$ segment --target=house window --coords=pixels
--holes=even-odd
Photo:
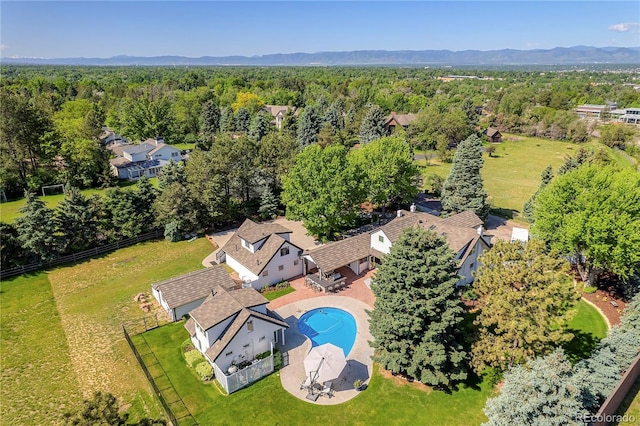
[[[297,258],[296,261],[295,259],[293,263],[294,265],[295,266],[299,265],[299,261]]]
[[[284,267],[283,265],[279,265],[278,268],[279,271],[281,271],[285,268]]]
[[[247,328],[248,332],[252,332],[254,329],[253,322],[254,321],[251,320],[247,321]]]
[[[368,260],[369,259],[365,257],[365,258],[360,259],[359,263],[362,264],[366,263]]]
[[[243,348],[247,348],[251,345],[250,344],[247,344],[243,345]]]
[[[384,243],[384,236],[380,235],[378,238],[379,242]]]
[[[242,246],[246,248],[249,248],[249,244],[246,240],[242,239],[241,240]]]
[[[280,249],[280,254],[281,256],[285,256],[289,254],[289,247],[284,247]]]
[[[264,341],[266,338],[266,336],[263,336],[259,338],[259,341]]]
[[[233,354],[233,351],[228,351],[230,352],[225,353],[225,357],[226,355],[227,357]]]
[[[264,270],[264,272],[262,274],[263,278],[264,277],[268,276],[268,270]]]
[[[180,156],[179,155],[179,153],[177,152],[172,152],[171,156],[174,157]]]

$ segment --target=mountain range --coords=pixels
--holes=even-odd
[[[1,63],[22,64],[107,66],[169,66],[173,65],[184,66],[188,65],[197,66],[217,65],[222,66],[316,66],[361,65],[402,65],[443,66],[468,65],[481,66],[520,65],[569,65],[592,64],[640,64],[640,47],[603,47],[575,46],[566,48],[523,50],[507,49],[482,51],[476,50],[453,51],[449,50],[423,50],[419,51],[403,50],[398,51],[376,50],[368,50],[336,52],[274,54],[255,56],[230,56],[218,57],[206,56],[195,58],[180,56],[165,56],[143,57],[122,55],[108,58],[87,58],[83,57],[69,58],[11,58],[7,57],[0,59]]]

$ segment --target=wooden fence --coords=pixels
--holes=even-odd
[[[142,242],[163,237],[163,230],[158,230],[150,233],[143,234],[133,238],[125,239],[112,243],[95,247],[91,249],[76,253],[60,257],[48,262],[33,263],[28,265],[21,266],[3,270],[0,270],[0,280],[19,275],[66,264],[71,263],[99,255]]]
[[[622,420],[623,414],[618,415],[617,412],[622,402],[626,397],[636,381],[640,376],[640,355],[638,355],[618,383],[592,420],[590,426],[606,426],[612,424],[616,424]],[[640,421],[640,419],[635,419],[630,422],[635,423]]]

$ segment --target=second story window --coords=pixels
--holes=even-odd
[[[280,254],[281,256],[285,256],[289,254],[289,247],[284,247],[280,249]]]

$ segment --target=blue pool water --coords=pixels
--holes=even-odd
[[[313,346],[318,346],[327,343],[331,343],[343,349],[346,358],[355,343],[356,333],[356,325],[354,317],[346,311],[335,308],[326,307],[312,310],[305,313],[298,319],[298,330],[305,335],[311,340]]]

